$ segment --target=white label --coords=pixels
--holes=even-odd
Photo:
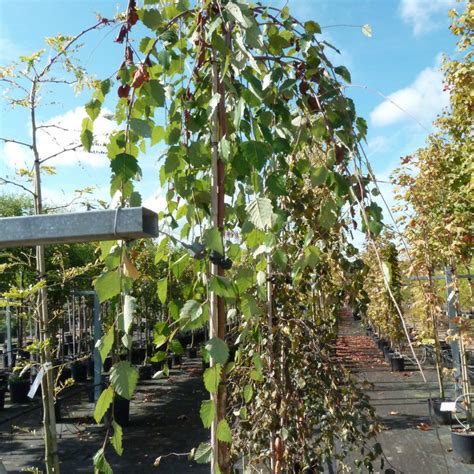
[[[33,399],[38,388],[45,373],[44,367],[41,367],[40,371],[38,372],[27,396],[31,399]]]
[[[452,302],[451,301],[454,297],[455,296],[455,292],[453,289],[449,294],[447,300],[448,302]]]
[[[455,412],[456,410],[456,402],[442,402],[440,407],[440,411],[445,412]]]

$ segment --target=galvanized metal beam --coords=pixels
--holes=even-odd
[[[157,214],[150,210],[142,207],[122,208],[107,210],[59,214],[0,218],[0,248],[44,245],[51,244],[124,239],[151,238],[158,236],[158,219]]]

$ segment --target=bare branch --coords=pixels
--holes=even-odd
[[[0,140],[6,143],[10,142],[13,143],[30,148],[31,149],[34,147],[30,144],[12,139],[8,139],[1,137],[0,136]]]
[[[39,161],[41,164],[64,153],[77,150],[77,149],[82,147],[82,144],[77,144],[69,148],[66,148],[45,158],[39,160]]]
[[[19,183],[0,177],[0,184],[9,184],[20,188],[34,196],[35,196],[35,193],[34,192],[23,185]]]
[[[64,131],[69,132],[70,130],[55,124],[51,124],[47,125],[41,125],[37,126],[37,130],[49,128],[55,128]]]

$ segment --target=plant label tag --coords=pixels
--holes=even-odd
[[[448,303],[451,302],[455,295],[455,291],[453,289],[449,294],[447,299]]]
[[[440,411],[445,412],[455,412],[456,410],[456,403],[454,402],[442,402],[440,407]]]
[[[38,388],[45,373],[45,371],[44,367],[41,367],[40,371],[38,372],[27,396],[31,399],[33,399]]]

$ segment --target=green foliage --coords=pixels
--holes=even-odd
[[[121,361],[113,365],[110,372],[110,381],[116,393],[120,396],[128,400],[132,398],[138,379],[138,370],[127,361]]]
[[[96,423],[100,423],[107,410],[108,410],[113,400],[114,393],[113,388],[110,386],[103,390],[96,404],[94,412],[94,418]]]
[[[215,416],[215,406],[213,401],[209,400],[206,400],[201,403],[200,414],[201,419],[203,424],[205,428],[210,428]]]

